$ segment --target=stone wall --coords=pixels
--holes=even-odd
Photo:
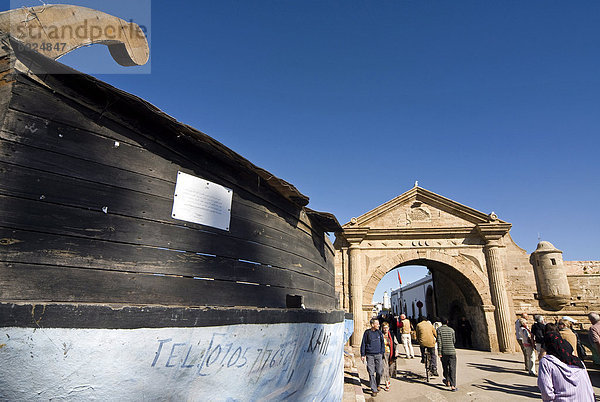
[[[564,261],[566,271],[568,275],[591,274],[600,274],[600,261]]]
[[[512,313],[517,314],[531,310],[532,308],[539,309],[539,302],[533,297],[537,292],[537,285],[533,267],[529,261],[529,254],[515,243],[508,234],[505,239],[506,251],[505,277],[507,284],[506,288],[511,295],[513,300]]]

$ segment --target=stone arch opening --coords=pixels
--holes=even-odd
[[[432,275],[433,285],[426,288],[424,297],[425,303],[422,309],[418,308],[414,300],[405,300],[409,306],[407,315],[416,318],[420,315],[447,317],[452,327],[458,330],[458,322],[463,315],[469,320],[473,329],[472,335],[473,347],[480,350],[492,350],[496,332],[488,330],[495,327],[488,286],[484,280],[483,272],[478,269],[472,261],[449,255],[442,251],[429,252],[427,256],[421,255],[413,251],[408,251],[389,258],[370,274],[363,296],[365,300],[371,300],[375,289],[381,278],[389,271],[406,266],[423,266],[428,268]],[[457,331],[457,347],[460,339]]]

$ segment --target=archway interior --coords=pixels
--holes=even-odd
[[[404,266],[399,266],[389,271],[379,282],[373,294],[372,303],[374,304],[383,302],[383,296],[386,291],[390,297],[391,292],[396,290],[402,286],[412,283],[426,276],[429,272],[427,267],[419,265],[402,265]],[[400,276],[402,283],[399,282],[399,276]]]
[[[473,347],[480,349],[489,350],[489,345],[487,325],[482,307],[483,303],[478,291],[465,275],[455,268],[449,265],[438,261],[423,259],[416,259],[404,263],[389,271],[378,285],[378,290],[382,283],[389,283],[385,279],[391,275],[395,280],[395,286],[393,292],[388,291],[390,298],[390,303],[394,305],[394,295],[396,299],[396,305],[391,309],[395,314],[403,313],[415,320],[421,315],[428,316],[432,319],[436,317],[447,317],[451,326],[455,329],[457,337],[457,346],[467,345],[468,341],[465,334],[459,330],[464,325],[459,325],[462,317],[467,319],[472,330],[471,335]],[[410,267],[411,270],[420,267],[420,279],[408,281],[403,276],[403,271]],[[400,287],[397,277],[398,268],[402,279],[402,291],[396,290]],[[415,283],[420,285],[410,288]],[[427,273],[431,275],[428,280]],[[376,289],[374,296],[378,294]]]

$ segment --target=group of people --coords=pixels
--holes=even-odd
[[[553,323],[546,323],[543,316],[534,314],[534,324],[530,327],[528,321],[528,313],[523,313],[515,323],[515,332],[517,341],[523,352],[525,368],[530,375],[538,377],[537,383],[544,401],[564,400],[595,401],[591,382],[583,361],[585,350],[582,346],[577,334],[571,328],[572,318],[565,316]],[[592,325],[590,329],[590,340],[593,347],[600,353],[600,316],[594,312],[588,316]],[[536,371],[536,354],[539,359],[539,371]]]
[[[398,319],[390,318],[396,321],[392,324],[384,319],[381,323],[376,317],[370,320],[371,327],[364,332],[360,350],[362,362],[366,363],[369,376],[370,386],[372,395],[376,396],[381,389],[389,391],[391,383],[389,378],[396,378],[396,359],[400,356],[398,339],[402,344],[407,358],[414,358],[413,336],[419,344],[422,357],[427,350],[431,357],[432,376],[438,376],[437,367],[437,356],[440,356],[443,369],[443,383],[453,391],[456,391],[456,353],[455,346],[456,340],[455,331],[448,324],[448,319],[435,319],[433,324],[424,317],[420,317],[415,329],[410,321],[403,313]],[[391,326],[395,326],[395,331],[390,330]]]
[[[523,313],[515,323],[515,335],[523,353],[525,369],[530,375],[538,377],[537,383],[544,401],[566,400],[595,401],[591,382],[583,361],[586,353],[577,334],[571,328],[574,319],[565,316],[552,323],[546,323],[543,316],[534,314],[534,323],[530,327],[528,313]],[[437,376],[437,356],[440,357],[443,370],[443,382],[451,391],[456,391],[456,333],[448,324],[448,319],[433,319],[433,324],[426,317],[420,317],[416,326],[403,314],[398,318],[391,316],[370,319],[371,327],[364,332],[361,344],[361,359],[367,366],[372,396],[376,396],[379,390],[390,390],[390,378],[396,378],[396,359],[400,356],[399,343],[403,345],[406,359],[415,358],[412,342],[417,340],[423,357],[426,351],[431,355],[431,374]],[[595,356],[600,355],[600,315],[591,312],[588,317],[592,325],[589,331],[590,343]],[[458,327],[464,346],[470,346],[470,324],[461,318]],[[536,363],[539,358],[539,371]]]

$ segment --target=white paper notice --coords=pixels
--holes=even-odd
[[[182,172],[178,172],[177,180],[175,189],[172,216],[175,219],[196,223],[225,230],[229,230],[233,190],[212,182]]]

